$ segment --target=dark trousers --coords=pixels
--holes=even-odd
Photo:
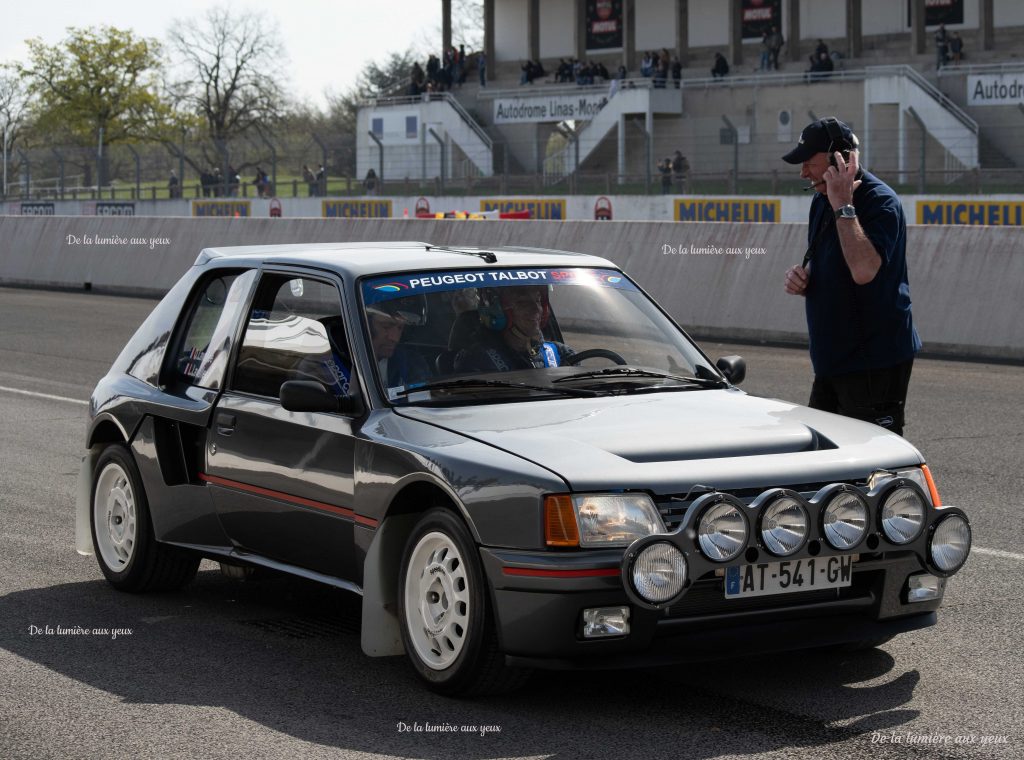
[[[891,367],[830,377],[815,376],[808,405],[809,407],[877,424],[897,434],[902,435],[905,422],[905,404],[913,363],[912,359]]]

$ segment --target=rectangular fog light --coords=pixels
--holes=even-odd
[[[909,577],[907,583],[907,603],[921,602],[938,599],[944,587],[944,579],[928,574],[920,574]]]
[[[584,626],[583,637],[589,639],[629,635],[630,630],[629,623],[630,611],[628,607],[586,608],[583,613]]]

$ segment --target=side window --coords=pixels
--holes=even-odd
[[[218,274],[203,282],[181,343],[176,352],[171,372],[177,381],[217,391],[222,385],[236,327],[244,309],[246,298],[257,273],[254,269],[243,273],[233,272]]]
[[[232,383],[233,390],[277,399],[282,383],[293,380],[316,380],[339,396],[348,395],[352,363],[344,328],[339,295],[334,285],[309,278],[278,274],[266,274],[260,282],[249,316]]]

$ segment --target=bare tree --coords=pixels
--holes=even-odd
[[[0,65],[0,140],[6,140],[6,144],[0,147],[5,159],[10,160],[11,148],[21,135],[28,111],[30,96],[25,80],[13,65]],[[0,196],[6,196],[7,187],[0,185]],[[0,184],[5,174],[6,166],[0,168]]]
[[[263,15],[250,12],[234,13],[228,8],[218,6],[210,9],[202,18],[175,22],[169,33],[169,42],[182,69],[183,78],[174,87],[183,109],[199,118],[210,139],[222,146],[230,140],[247,134],[258,126],[269,127],[285,112],[287,99],[280,81],[280,72],[286,69],[285,53],[270,24]]]

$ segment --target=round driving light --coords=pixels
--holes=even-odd
[[[790,497],[784,497],[774,500],[764,511],[761,518],[761,539],[768,551],[777,556],[789,556],[802,547],[808,535],[809,521],[806,511],[798,501]]]
[[[733,559],[743,551],[747,541],[747,527],[746,522],[738,507],[728,502],[721,502],[708,509],[700,519],[698,529],[698,538],[701,549],[708,558],[714,561],[724,562]]]
[[[847,550],[860,543],[867,531],[868,525],[868,507],[862,499],[850,492],[841,492],[831,500],[824,513],[823,521],[824,535],[829,545],[838,550]]]
[[[684,586],[687,576],[687,562],[682,553],[673,545],[663,542],[658,542],[648,546],[640,552],[632,568],[632,581],[637,594],[650,603],[663,603],[678,595]]]
[[[966,520],[960,516],[953,514],[940,520],[933,533],[930,541],[929,554],[934,566],[944,573],[952,574],[958,571],[966,561],[970,551],[972,538],[970,527]]]
[[[905,544],[911,542],[919,536],[923,528],[925,520],[925,504],[918,492],[908,487],[900,487],[891,492],[884,502],[882,509],[882,528],[887,538],[894,544]]]

